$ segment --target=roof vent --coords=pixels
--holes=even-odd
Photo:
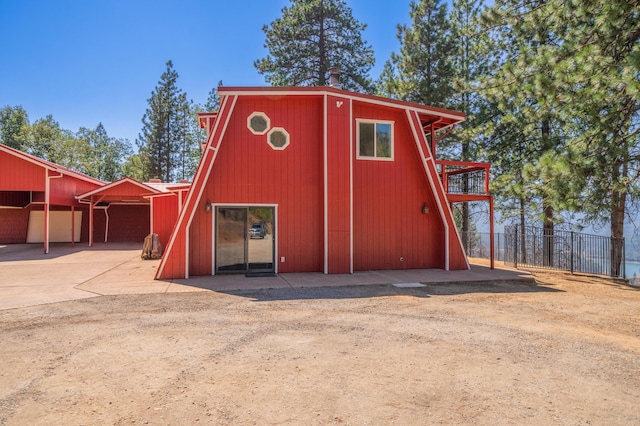
[[[340,82],[340,72],[341,72],[339,67],[331,67],[328,69],[329,75],[329,86],[337,89],[341,89],[342,88]]]
[[[153,178],[155,179],[151,179],[150,178],[149,183],[162,183],[162,180],[161,179]]]

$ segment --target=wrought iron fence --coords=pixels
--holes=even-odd
[[[521,266],[577,272],[616,277],[625,277],[624,262],[624,239],[618,239],[609,237],[559,230],[548,230],[531,226],[522,227],[514,226],[505,227],[504,242],[504,261],[515,267]]]
[[[460,234],[464,250],[468,257],[480,258],[485,259],[490,259],[490,233],[486,232],[461,232]],[[494,233],[494,260],[499,261],[505,261],[505,235],[502,233]]]
[[[485,183],[486,175],[485,170],[477,170],[469,172],[462,172],[463,168],[460,172],[451,171],[447,178],[448,185],[447,189],[448,193],[457,194],[478,194],[482,195],[485,194]]]

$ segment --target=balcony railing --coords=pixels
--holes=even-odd
[[[440,178],[447,194],[452,201],[462,201],[467,198],[470,200],[477,198],[483,198],[489,196],[489,175],[490,163],[454,161],[450,160],[437,160],[436,165],[438,166]]]

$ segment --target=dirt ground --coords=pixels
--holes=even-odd
[[[355,287],[110,296],[0,311],[0,424],[355,424],[510,424],[640,424],[640,290],[601,279],[548,273],[536,275],[537,285],[500,283],[494,285],[434,284],[421,288],[397,288],[390,285]]]

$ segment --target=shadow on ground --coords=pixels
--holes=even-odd
[[[212,290],[218,293],[247,298],[258,302],[292,300],[335,299],[357,299],[396,296],[409,296],[419,298],[428,298],[434,296],[451,296],[476,293],[498,294],[503,293],[519,293],[564,292],[560,290],[535,284],[518,282],[514,283],[507,282],[489,283],[478,282],[476,283],[435,283],[423,284],[423,287],[397,287],[390,284],[331,287],[254,289],[240,290]]]

